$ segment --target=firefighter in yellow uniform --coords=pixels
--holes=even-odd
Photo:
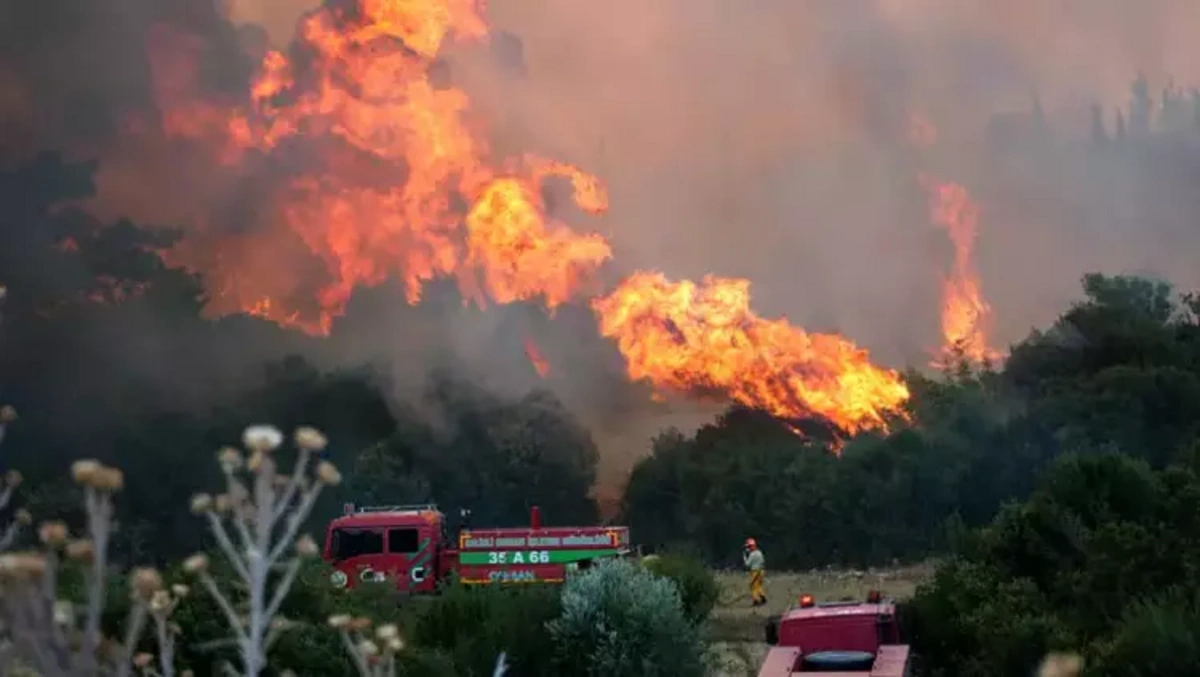
[[[754,538],[748,538],[745,543],[743,551],[743,562],[749,572],[749,588],[753,606],[760,606],[766,604],[767,600],[764,587],[765,563],[763,553],[758,547]]]

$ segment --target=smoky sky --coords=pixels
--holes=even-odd
[[[495,27],[520,40],[504,60],[475,44],[451,45],[445,55],[454,83],[468,92],[498,154],[532,152],[578,164],[609,184],[612,207],[602,219],[571,218],[576,228],[600,232],[613,241],[612,277],[647,267],[690,279],[712,274],[750,278],[756,307],[765,317],[785,316],[811,330],[844,332],[890,366],[923,365],[937,344],[940,286],[953,254],[944,232],[931,223],[919,175],[965,184],[982,209],[975,257],[985,296],[993,306],[993,341],[999,348],[1049,321],[1078,293],[1078,279],[1088,271],[1161,275],[1187,289],[1200,284],[1195,266],[1200,208],[1193,186],[1197,137],[1186,121],[1143,142],[1098,146],[1089,141],[1090,106],[1101,105],[1110,136],[1137,76],[1144,75],[1157,102],[1163,87],[1200,85],[1200,5],[1192,0],[803,0],[490,0],[488,13]],[[155,108],[147,46],[152,26],[166,24],[191,37],[202,67],[197,77],[208,96],[237,96],[264,45],[285,46],[311,0],[131,0],[117,4],[47,0],[6,4],[0,14],[0,141],[12,151],[54,148],[100,160],[99,193],[90,206],[98,216],[199,229],[264,232],[262,247],[236,255],[299,271],[312,263],[272,245],[249,200],[264,168],[215,169],[194,151],[129,131],[130,119],[152,120]],[[460,314],[426,325],[374,296],[323,352],[332,363],[382,357],[418,374],[429,350],[456,350],[462,366],[501,388],[532,388],[519,339],[532,334],[550,356],[558,390],[623,451],[672,418],[657,411],[642,417],[613,404],[630,393],[613,375],[620,361],[600,339],[580,340],[590,327],[584,310],[565,320],[526,316],[526,309]],[[917,118],[936,129],[936,143],[920,145],[912,137]],[[601,358],[580,353],[592,345]]]
[[[1098,157],[1085,150],[1090,105],[1105,105],[1108,119],[1128,103],[1130,82],[1144,73],[1154,95],[1171,80],[1186,88],[1200,77],[1200,50],[1181,27],[1200,19],[1200,6],[1187,2],[1070,2],[921,0],[914,2],[734,2],[723,0],[591,3],[568,0],[554,3],[499,2],[491,9],[497,24],[523,36],[529,77],[518,85],[478,86],[480,105],[495,106],[536,144],[593,168],[613,184],[614,208],[607,224],[630,266],[662,268],[677,276],[697,277],[708,272],[749,277],[763,313],[786,315],[811,327],[842,330],[892,361],[913,362],[937,343],[937,294],[951,254],[943,233],[933,227],[915,175],[922,172],[966,184],[982,208],[977,257],[986,296],[994,301],[997,342],[1017,340],[1077,294],[1079,276],[1089,270],[1158,273],[1190,286],[1188,259],[1196,229],[1181,228],[1195,213],[1177,162],[1116,153]],[[988,134],[1001,117],[1031,113],[1038,100],[1058,146],[1052,162],[1028,152],[1018,171]],[[907,134],[914,113],[927,118],[938,131],[939,143],[927,152],[914,152]]]

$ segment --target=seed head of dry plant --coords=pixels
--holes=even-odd
[[[107,547],[113,528],[112,496],[123,488],[124,478],[120,470],[93,460],[82,460],[72,465],[71,474],[83,491],[84,508],[87,519],[86,535],[74,538],[63,521],[44,521],[36,530],[41,550],[0,555],[0,636],[5,638],[0,647],[0,671],[14,670],[19,664],[44,677],[80,677],[106,674],[127,677],[135,664],[133,652],[148,613],[162,587],[162,577],[153,569],[135,569],[130,578],[132,602],[124,643],[119,645],[104,641],[99,624],[104,607],[108,574]],[[59,598],[58,575],[64,560],[83,566],[85,573],[86,605],[79,610],[72,602]],[[19,477],[10,472],[5,492],[19,484]],[[15,524],[20,525],[33,521],[27,513],[19,512]]]
[[[381,625],[373,637],[371,631],[372,621],[364,617],[353,617],[341,614],[332,616],[328,620],[329,626],[337,631],[341,637],[345,648],[351,657],[361,677],[395,677],[395,657],[405,646],[395,625]]]
[[[405,649],[405,643],[396,624],[386,624],[375,627],[371,619],[364,617],[356,617],[346,614],[336,614],[329,617],[327,621],[328,625],[340,634],[344,647],[351,657],[361,677],[396,677],[396,657]],[[503,677],[507,671],[506,654],[502,653],[497,658],[492,677]]]
[[[1072,653],[1051,653],[1045,657],[1038,671],[1038,677],[1078,677],[1083,669],[1083,661],[1080,655]]]
[[[25,670],[42,677],[128,677],[135,671],[144,677],[175,677],[175,643],[182,630],[171,619],[179,604],[192,593],[188,585],[166,585],[160,573],[152,568],[135,568],[128,576],[131,606],[121,644],[101,636],[100,619],[105,606],[109,542],[114,529],[112,497],[125,487],[121,470],[87,458],[71,465],[71,477],[83,491],[83,505],[87,520],[86,533],[74,536],[62,521],[45,521],[36,528],[41,550],[0,554],[0,675]],[[198,494],[191,499],[191,511],[206,518],[217,542],[239,580],[234,584],[249,600],[235,608],[230,590],[222,590],[211,574],[208,555],[197,553],[183,563],[185,573],[197,579],[222,610],[239,651],[242,667],[230,673],[256,677],[265,669],[267,650],[293,624],[279,615],[279,608],[295,580],[303,559],[318,556],[319,548],[311,536],[296,534],[324,487],[340,483],[340,472],[329,462],[312,462],[328,442],[318,430],[303,427],[295,432],[296,461],[288,473],[278,472],[276,453],[284,436],[271,426],[252,426],[242,435],[245,452],[228,447],[218,451],[217,460],[225,476],[224,492],[216,496]],[[374,627],[367,617],[332,616],[328,624],[339,632],[362,677],[395,677],[396,657],[406,647],[396,625]],[[85,569],[86,599],[82,606],[59,597],[58,573],[64,561]],[[3,536],[10,545],[19,528],[32,523],[31,515],[21,510]],[[0,507],[7,503],[22,477],[11,471],[5,478]],[[157,655],[136,649],[149,622],[158,650]],[[504,653],[498,657],[493,677],[502,677],[507,669]],[[15,420],[15,411],[0,408],[0,425]]]
[[[0,530],[0,552],[5,552],[10,549],[18,536],[22,527],[32,524],[32,516],[22,508],[16,512],[11,522]],[[0,511],[6,509],[10,504],[18,487],[22,484],[23,480],[21,473],[15,470],[9,470],[0,481]],[[0,411],[0,443],[2,443],[6,423],[4,421],[5,411],[12,412],[11,416],[15,419],[15,414],[11,407],[2,407]]]
[[[185,571],[195,576],[220,607],[239,649],[243,675],[256,677],[266,665],[266,653],[289,624],[278,617],[279,608],[295,580],[303,559],[316,556],[319,550],[311,537],[296,534],[325,486],[337,485],[342,478],[336,468],[325,460],[314,464],[314,457],[328,444],[324,435],[311,427],[301,427],[292,436],[298,454],[290,472],[280,473],[275,452],[283,445],[284,436],[277,428],[266,425],[248,426],[241,439],[246,452],[230,447],[222,448],[216,456],[225,478],[224,492],[218,495],[198,494],[191,499],[191,511],[206,518],[222,553],[226,556],[248,597],[245,614],[237,612],[229,590],[222,590],[210,573],[208,558],[203,554],[192,555],[184,564]],[[282,578],[268,591],[272,571],[283,569]]]

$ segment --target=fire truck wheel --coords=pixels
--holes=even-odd
[[[765,625],[765,640],[768,645],[773,646],[777,645],[779,640],[779,627],[781,620],[781,616],[769,616]]]
[[[859,651],[820,651],[803,656],[803,668],[815,671],[836,671],[871,670],[875,658],[872,653]]]

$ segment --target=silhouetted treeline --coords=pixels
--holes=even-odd
[[[1157,98],[1153,95],[1148,80],[1141,75],[1130,85],[1130,97],[1127,104],[1111,111],[1111,118],[1101,105],[1092,106],[1091,129],[1091,138],[1095,143],[1124,138],[1129,134],[1143,135],[1152,131],[1200,133],[1200,88],[1183,89],[1170,82],[1162,88]]]

